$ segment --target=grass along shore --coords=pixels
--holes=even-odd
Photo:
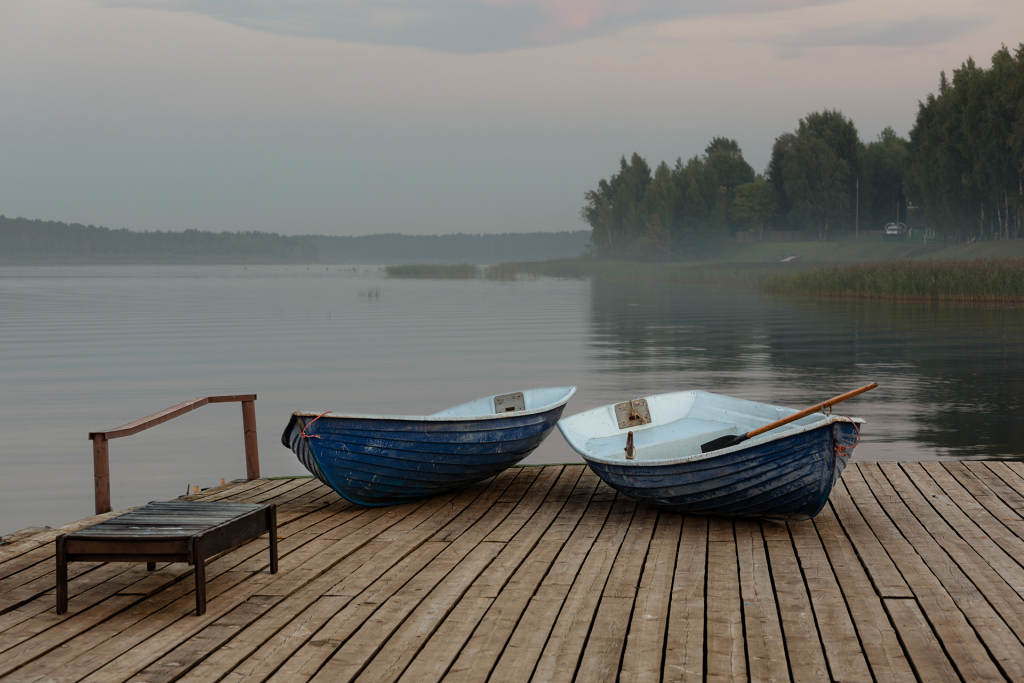
[[[775,274],[764,279],[759,286],[765,291],[777,293],[856,298],[949,301],[1024,302],[1024,257],[1006,257],[964,260],[894,261],[819,268],[788,274]]]
[[[949,247],[877,242],[773,243],[734,245],[712,262],[684,263],[656,263],[579,258],[519,263],[505,263],[479,268],[471,264],[446,265],[430,264],[385,267],[388,277],[410,278],[515,280],[521,277],[556,277],[631,282],[691,283],[751,287],[774,293],[832,297],[947,301],[1024,302],[1024,239],[974,243]],[[786,255],[799,258],[783,263],[778,260]]]
[[[1024,302],[1024,256],[999,258],[924,260],[913,261],[907,259],[844,265],[818,266],[801,263],[724,263],[702,264],[646,263],[574,259],[518,264],[502,264],[488,269],[487,276],[493,279],[510,280],[520,275],[562,277],[630,282],[692,283],[749,286],[773,293],[852,298],[953,301]]]
[[[464,263],[462,264],[417,264],[384,266],[388,278],[431,279],[474,279],[480,275],[476,265]]]

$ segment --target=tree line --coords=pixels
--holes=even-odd
[[[888,223],[906,220],[908,202],[923,212],[928,226],[952,240],[1020,237],[1024,212],[1024,43],[1013,54],[1004,46],[993,57],[991,70],[980,68],[970,59],[954,72],[951,81],[941,74],[939,92],[920,104],[917,119],[907,139],[887,126],[874,141],[862,142],[854,122],[835,109],[807,114],[792,132],[784,132],[775,139],[767,169],[758,175],[745,159],[736,140],[715,136],[702,153],[670,166],[663,160],[654,170],[638,153],[620,160],[618,171],[586,193],[580,216],[590,227],[595,255],[609,258],[675,260],[699,257],[718,248],[737,231],[753,231],[760,240],[765,230],[811,231],[824,240],[859,229],[880,229]]]
[[[589,239],[589,231],[488,234],[414,235],[388,234],[357,236],[336,236],[314,235],[287,236],[269,232],[215,232],[192,230],[143,232],[86,225],[0,216],[0,264],[116,263],[221,264],[228,263],[333,264],[496,263],[503,261],[536,261],[553,258],[578,257]]]

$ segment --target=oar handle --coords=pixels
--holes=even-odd
[[[782,419],[746,433],[746,438],[751,438],[785,425],[817,412],[826,408],[845,401],[879,386],[877,382],[873,382],[870,384],[832,398]]]

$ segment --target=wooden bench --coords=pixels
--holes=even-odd
[[[75,532],[58,536],[56,540],[56,598],[58,615],[68,611],[67,564],[74,561],[117,562],[146,562],[149,570],[154,570],[156,562],[187,562],[195,567],[197,615],[205,614],[206,607],[205,563],[208,558],[269,532],[270,573],[278,573],[276,510],[275,505],[215,502],[169,501],[155,502]]]

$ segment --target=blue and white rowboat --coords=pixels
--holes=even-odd
[[[861,419],[817,413],[728,448],[702,453],[701,445],[721,436],[742,434],[798,412],[791,409],[698,391],[690,391],[657,395],[593,409],[561,420],[558,427],[569,444],[608,485],[636,500],[690,514],[765,517],[793,520],[810,519],[824,507],[834,483],[838,480],[859,439]],[[626,458],[628,433],[632,432],[633,459]]]
[[[577,392],[575,387],[535,389],[483,398],[427,416],[393,416],[297,412],[292,415],[282,437],[282,443],[293,451],[311,473],[352,503],[370,506],[390,505],[453,491],[488,478],[519,462],[540,445],[557,423],[567,402]]]

